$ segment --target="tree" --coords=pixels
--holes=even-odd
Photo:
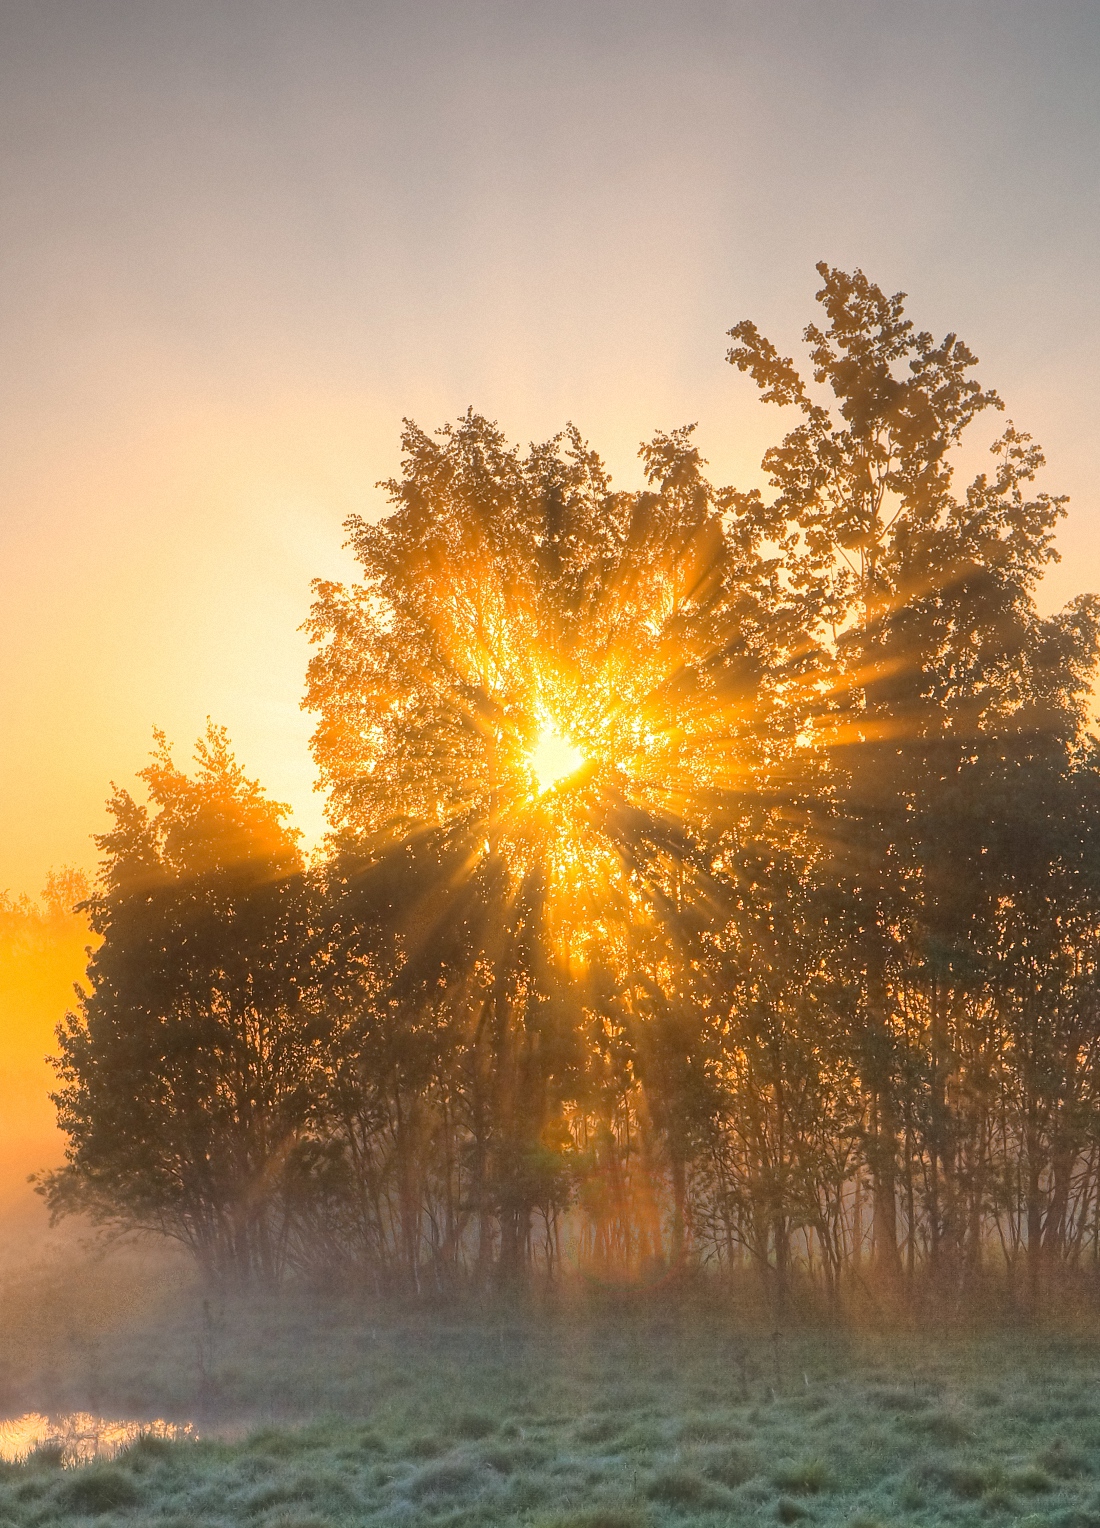
[[[409,853],[436,864],[438,877],[403,907],[402,948],[411,970],[426,959],[439,997],[462,992],[476,1065],[475,1200],[497,1217],[501,1268],[514,1273],[527,1239],[533,1196],[514,1163],[535,1161],[566,1107],[578,1102],[577,1035],[601,1001],[587,983],[592,970],[610,973],[617,995],[605,1021],[632,1034],[629,1075],[655,1096],[635,1121],[642,1135],[658,1130],[676,1183],[682,1175],[672,1097],[657,1099],[679,1071],[665,1042],[678,1026],[642,1017],[679,1001],[672,973],[691,968],[693,931],[715,916],[721,835],[781,831],[802,763],[797,746],[809,660],[796,609],[763,545],[771,526],[758,497],[710,487],[688,429],[659,436],[641,451],[651,488],[638,494],[613,493],[601,463],[572,428],[521,457],[489,422],[471,413],[434,439],[407,425],[402,479],[388,484],[394,512],[379,523],[348,522],[364,581],[355,589],[319,583],[310,631],[319,649],[311,664],[307,702],[319,715],[314,746],[338,843],[359,857],[362,877]],[[583,757],[550,786],[537,779],[536,750],[554,738]],[[458,923],[466,930],[461,963],[442,972],[435,952]],[[683,1208],[673,1217],[672,1244],[683,1244]],[[572,1033],[558,1020],[571,1008]]]
[[[892,1080],[898,1076],[897,989],[915,978],[926,986],[931,1066],[932,1198],[950,1149],[947,1139],[948,1016],[961,992],[957,979],[968,934],[962,887],[972,892],[971,915],[989,881],[974,858],[987,827],[975,788],[1005,756],[1065,755],[1085,722],[1083,705],[1097,657],[1100,602],[1085,596],[1048,621],[1037,616],[1033,594],[1042,569],[1055,555],[1051,539],[1065,499],[1025,492],[1044,461],[1040,449],[1011,425],[992,446],[997,471],[976,477],[961,500],[953,495],[951,449],[983,410],[1003,407],[999,398],[967,375],[977,360],[953,333],[938,344],[904,317],[903,293],[888,297],[859,271],[850,275],[821,263],[821,301],[829,323],[806,327],[815,383],[830,388],[842,419],[838,425],[793,368],[748,320],[731,329],[730,363],[751,376],[767,401],[799,408],[805,421],[764,457],[778,494],[771,510],[786,528],[789,576],[804,592],[826,651],[833,701],[818,720],[831,757],[839,873],[857,907],[848,955],[862,993],[861,1066],[869,1119],[868,1159],[875,1185],[875,1239],[880,1272],[892,1279],[899,1272],[896,1183],[900,1122]],[[942,1207],[932,1203],[933,1245],[938,1248]],[[968,824],[946,822],[968,800]]]
[[[506,1285],[573,1264],[614,1277],[749,1262],[762,1277],[779,1321],[801,1288],[938,1309],[979,1296],[994,1265],[1035,1309],[1061,1272],[1100,1258],[1098,770],[1086,706],[1100,639],[1100,603],[1088,596],[1041,618],[1034,597],[1064,501],[1033,488],[1042,452],[1011,425],[993,444],[995,467],[956,492],[953,448],[1000,399],[971,378],[976,359],[954,334],[937,343],[867,277],[821,266],[823,320],[808,327],[811,384],[747,321],[735,327],[729,360],[801,421],[765,458],[774,495],[714,487],[688,427],[643,444],[644,488],[620,493],[575,428],[522,452],[473,411],[431,437],[409,423],[389,515],[348,524],[361,582],[315,584],[307,699],[331,826],[324,862],[307,875],[282,812],[242,775],[216,730],[201,744],[196,778],[177,772],[163,744],[146,772],[150,810],[117,792],[100,887],[86,905],[101,936],[80,1010],[62,1029],[60,1109],[72,1150],[50,1198],[181,1237],[215,1270],[276,1277],[285,1266],[351,1269],[377,1291]]]
[[[211,726],[196,748],[196,776],[179,771],[161,734],[151,763],[142,771],[150,806],[117,789],[109,804],[116,826],[96,841],[104,855],[98,890],[82,904],[101,943],[92,955],[79,1005],[59,1029],[57,1116],[68,1137],[67,1165],[45,1181],[52,1210],[90,1209],[97,1217],[168,1234],[189,1246],[209,1273],[221,1278],[277,1279],[286,1258],[288,1230],[282,1192],[286,1165],[308,1121],[322,1028],[309,1000],[312,899],[294,834],[283,823],[288,808],[269,801],[234,761],[224,731]]]

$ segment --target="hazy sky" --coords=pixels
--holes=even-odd
[[[701,4],[320,0],[0,0],[0,889],[37,891],[50,865],[92,863],[109,780],[130,783],[159,724],[186,755],[207,714],[229,725],[241,758],[314,836],[320,826],[300,699],[310,578],[350,572],[340,525],[347,513],[381,506],[374,482],[395,470],[401,416],[433,427],[472,403],[520,440],[546,436],[572,417],[628,486],[637,480],[636,444],[655,429],[695,420],[716,475],[750,486],[764,445],[789,424],[724,363],[725,329],[748,315],[789,352],[814,309],[815,260],[862,268],[890,290],[906,289],[918,325],[962,333],[1016,420],[1048,448],[1046,486],[1074,497],[1045,604],[1100,585],[1100,284],[1100,4],[1050,0],[779,0]]]

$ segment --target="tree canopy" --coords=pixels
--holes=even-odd
[[[690,1267],[754,1267],[780,1302],[796,1280],[836,1300],[873,1277],[883,1296],[967,1294],[997,1271],[1034,1305],[1053,1278],[1100,1259],[1100,1138],[1097,1131],[1097,763],[1087,712],[1100,635],[1100,602],[1088,595],[1043,618],[1034,599],[1065,501],[1033,487],[1043,454],[1010,423],[992,444],[993,466],[957,491],[954,452],[968,427],[1003,404],[973,377],[976,359],[954,333],[937,342],[866,276],[820,265],[822,320],[808,326],[809,381],[747,320],[732,328],[728,361],[799,422],[764,458],[771,494],[712,485],[690,426],[658,434],[641,448],[645,487],[621,492],[574,426],[523,452],[473,410],[431,436],[407,421],[387,516],[347,522],[360,581],[315,584],[307,697],[332,834],[318,863],[306,869],[280,809],[245,778],[216,730],[201,743],[193,779],[176,769],[163,742],[144,776],[152,810],[117,792],[100,887],[87,905],[101,936],[84,998],[61,1032],[59,1107],[71,1150],[50,1197],[183,1237],[213,1271],[278,1277],[286,1267],[341,1267],[379,1288],[502,1282],[588,1269],[623,1277]]]

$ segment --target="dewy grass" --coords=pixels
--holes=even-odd
[[[585,1304],[526,1309],[390,1311],[362,1301],[297,1297],[214,1302],[169,1280],[161,1304],[133,1301],[121,1316],[116,1293],[105,1316],[87,1285],[79,1293],[80,1330],[56,1287],[49,1298],[52,1317],[7,1349],[0,1372],[7,1408],[86,1406],[107,1414],[195,1419],[199,1440],[140,1439],[114,1459],[68,1469],[49,1448],[0,1471],[0,1527],[157,1525],[161,1528],[420,1528],[705,1528],[802,1523],[845,1528],[926,1528],[939,1523],[1057,1528],[1100,1528],[1100,1342],[1063,1336],[786,1333],[750,1329],[728,1305]]]

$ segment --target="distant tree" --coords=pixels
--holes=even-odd
[[[43,1185],[54,1212],[77,1208],[124,1225],[158,1230],[187,1244],[211,1274],[221,1278],[277,1278],[286,1258],[288,1229],[282,1192],[287,1163],[309,1120],[321,1030],[309,997],[312,903],[295,835],[282,821],[288,809],[267,799],[234,761],[224,731],[211,726],[196,748],[197,773],[191,778],[175,766],[163,735],[142,777],[149,792],[148,808],[118,789],[109,803],[116,826],[97,840],[104,856],[97,890],[83,905],[100,943],[92,955],[79,1007],[58,1030],[58,1118],[68,1137],[67,1164]]]

